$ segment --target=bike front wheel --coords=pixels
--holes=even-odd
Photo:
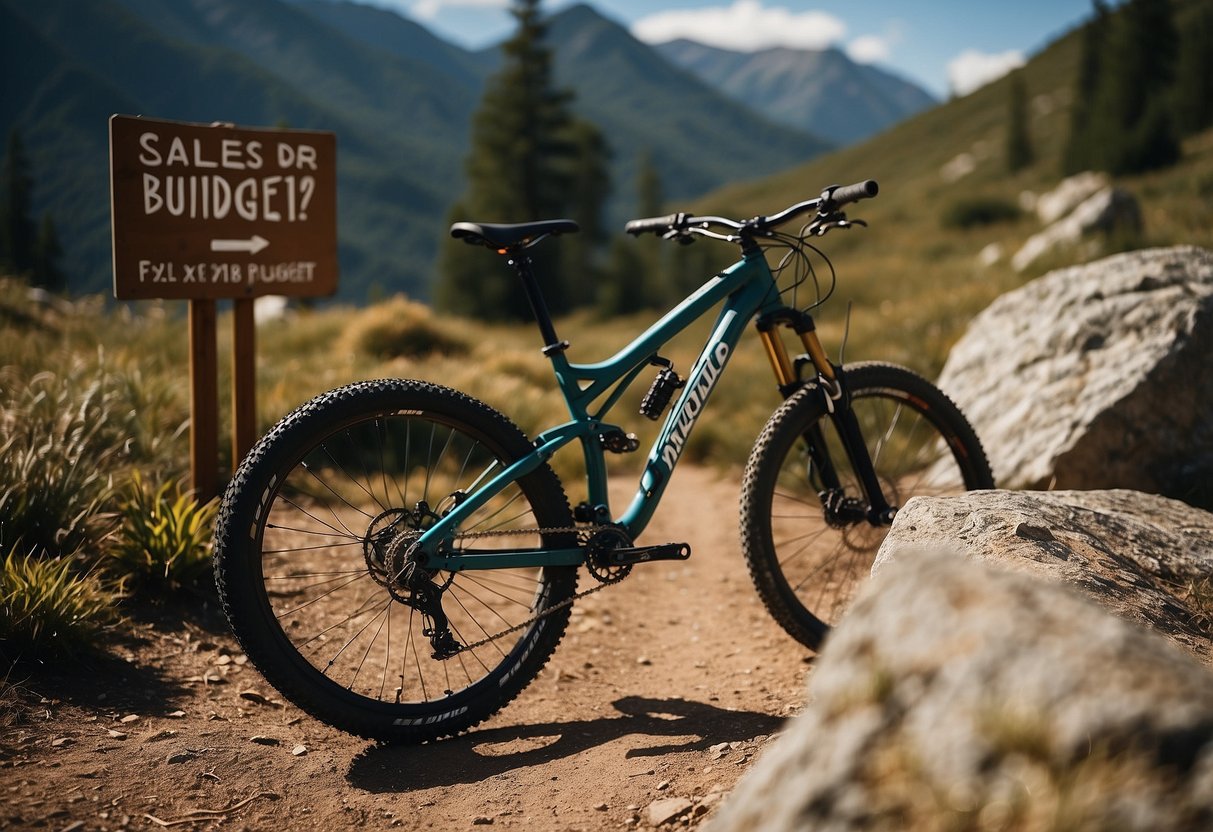
[[[808,384],[789,399],[771,416],[751,453],[743,479],[741,505],[741,534],[743,550],[751,576],[767,609],[790,635],[816,651],[865,578],[889,527],[862,519],[867,503],[829,415],[823,393],[816,384]],[[883,363],[862,363],[843,368],[850,400],[883,494],[891,507],[902,507],[911,497],[944,495],[994,486],[989,465],[977,436],[957,407],[935,386],[907,369]],[[829,489],[820,460],[830,462],[838,478],[829,509],[822,500]]]
[[[464,731],[503,707],[537,675],[564,633],[576,587],[576,567],[520,568],[433,574],[408,561],[410,543],[461,500],[533,449],[523,433],[497,411],[456,391],[419,381],[386,380],[357,383],[323,394],[290,414],[250,452],[225,493],[216,529],[215,570],[222,605],[242,647],[265,678],[294,703],[320,719],[352,733],[379,740],[420,742]],[[545,465],[508,486],[471,515],[458,532],[472,548],[565,547],[576,544],[568,501],[555,474]],[[445,626],[435,626],[435,611],[445,614]],[[435,643],[435,631],[450,634]]]

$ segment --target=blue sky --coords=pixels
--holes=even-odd
[[[821,0],[814,2],[779,0],[591,0],[591,5],[631,28],[643,40],[660,41],[683,35],[728,48],[747,50],[775,45],[818,48],[831,43],[849,51],[856,59],[892,68],[942,97],[954,90],[963,93],[1003,72],[1085,18],[1091,10],[1090,0],[934,0],[930,2],[898,2],[894,0]],[[419,21],[443,37],[467,46],[484,46],[509,33],[508,0],[362,0],[395,9]],[[571,0],[549,0],[546,7],[553,11],[571,4]]]

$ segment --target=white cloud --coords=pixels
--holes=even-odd
[[[950,86],[955,95],[964,96],[1024,65],[1025,61],[1023,53],[1017,50],[1011,50],[1001,53],[985,53],[972,49],[967,49],[948,62],[947,69]]]
[[[868,64],[888,60],[891,53],[891,44],[888,37],[875,35],[864,35],[854,39],[847,45],[846,50],[849,57],[857,63]]]
[[[722,48],[744,51],[780,46],[803,49],[822,49],[842,39],[846,33],[846,25],[838,18],[823,11],[813,10],[796,13],[783,6],[764,6],[762,0],[735,0],[732,5],[662,11],[645,17],[633,23],[632,33],[642,41],[657,43],[683,38]]]
[[[504,8],[508,6],[509,0],[418,0],[409,8],[413,17],[423,20],[433,20],[444,8],[461,7],[488,8]]]

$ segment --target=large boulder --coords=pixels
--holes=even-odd
[[[1213,252],[1190,246],[1129,252],[1084,265],[1055,271],[1003,295],[977,316],[950,353],[939,382],[965,413],[981,437],[999,486],[1014,488],[1128,488],[1165,494],[1206,506],[1213,500]]]
[[[1213,820],[1213,674],[1158,636],[1106,612],[1066,588],[949,555],[925,552],[880,570],[829,640],[810,679],[811,703],[745,777],[708,828],[713,832],[824,830],[936,830],[948,829],[1207,830]]]
[[[1213,659],[1213,514],[1171,499],[1129,491],[1024,492],[992,491],[971,492],[953,497],[912,499],[900,510],[876,557],[873,575],[925,548],[953,550],[971,559],[1073,586],[1116,614],[1158,630],[1208,664]]]
[[[1106,187],[1087,197],[1063,218],[1056,221],[1028,239],[1012,258],[1011,265],[1017,271],[1023,271],[1045,255],[1063,248],[1075,246],[1085,238],[1098,233],[1109,234],[1115,232],[1140,232],[1142,225],[1141,214],[1136,198],[1122,187]]]

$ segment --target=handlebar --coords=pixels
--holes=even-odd
[[[759,216],[743,222],[721,217],[703,216],[698,217],[682,212],[665,216],[632,220],[625,224],[626,233],[636,236],[649,232],[663,235],[682,236],[690,232],[714,236],[708,229],[714,225],[740,232],[738,236],[745,238],[762,234],[810,211],[816,211],[819,216],[831,214],[842,206],[878,195],[879,185],[875,180],[869,179],[864,181],[845,186],[832,185],[823,190],[820,197],[799,203],[771,216]]]
[[[833,207],[837,207],[864,199],[876,196],[879,192],[879,185],[875,180],[870,179],[847,186],[832,186],[823,191],[822,199],[832,203]]]
[[[636,236],[647,232],[658,233],[664,233],[670,230],[681,229],[689,215],[685,213],[676,213],[661,217],[647,218],[628,221],[625,226],[626,233]]]

